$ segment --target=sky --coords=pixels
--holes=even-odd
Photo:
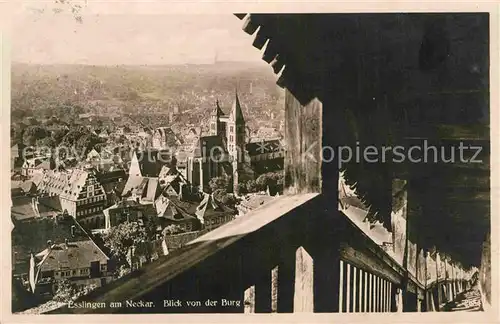
[[[43,12],[39,9],[34,10],[30,8],[17,17],[12,28],[11,58],[13,62],[19,62],[37,64],[80,64],[113,65],[119,64],[142,65],[201,63],[212,63],[217,55],[219,61],[232,61],[261,62],[262,53],[252,46],[253,37],[242,30],[242,21],[231,14],[153,14],[149,12],[145,14],[133,14],[129,13],[117,14],[98,14],[92,13],[82,14],[82,23],[78,23],[68,10],[56,13],[50,8],[45,8]]]

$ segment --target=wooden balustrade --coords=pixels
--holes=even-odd
[[[282,196],[266,206],[200,237],[188,245],[124,278],[110,284],[83,297],[81,301],[108,302],[119,300],[141,300],[154,302],[155,307],[142,309],[141,312],[162,313],[179,313],[200,312],[232,313],[249,312],[261,313],[318,312],[399,312],[403,304],[406,311],[420,311],[420,304],[426,295],[425,310],[437,310],[439,306],[461,291],[460,284],[454,279],[437,281],[424,292],[420,283],[410,275],[408,285],[408,294],[402,297],[401,286],[404,282],[405,270],[380,247],[369,238],[341,212],[323,210],[324,202],[320,196],[305,195],[292,197]],[[95,309],[60,309],[54,313],[92,313],[135,312],[134,308],[108,308]],[[164,300],[183,300],[183,307],[164,307]],[[185,303],[191,300],[201,301],[201,307],[193,307]],[[206,300],[219,302],[215,307],[205,304]]]

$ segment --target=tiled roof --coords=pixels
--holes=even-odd
[[[235,213],[235,211],[221,203],[215,200],[211,194],[205,194],[204,198],[197,207],[195,213],[198,218],[203,219],[209,218],[213,216],[217,216],[230,213]]]
[[[218,99],[216,103],[216,104],[211,114],[213,116],[224,116],[225,114],[220,107]]]
[[[62,212],[59,196],[32,197],[24,196],[20,196],[18,197],[13,197],[12,200],[11,214],[14,219],[19,220],[25,220],[31,218],[37,217],[56,216]]]
[[[158,177],[159,174],[163,165],[171,162],[172,156],[172,152],[165,150],[155,150],[151,149],[144,151],[135,151],[135,157],[139,165],[139,168],[142,176],[147,177]]]
[[[13,262],[16,262],[16,272],[23,273],[27,273],[28,271],[30,253],[37,253],[47,248],[48,240],[53,244],[62,243],[67,239],[74,241],[88,240],[89,236],[76,221],[72,216],[61,216],[53,218],[37,218],[30,221],[16,223],[11,235],[12,243],[12,248],[15,257]],[[71,229],[74,225],[73,237]]]
[[[14,219],[19,220],[23,220],[36,217],[36,213],[33,208],[32,201],[33,198],[28,196],[20,196],[18,197],[12,197],[12,201],[11,214]]]
[[[283,149],[283,146],[280,140],[274,139],[276,140],[266,140],[248,143],[245,145],[246,150],[250,156],[254,156],[255,155],[268,153],[279,152]]]
[[[47,249],[48,254],[39,265],[42,271],[65,269],[77,269],[90,267],[90,262],[98,261],[101,263],[106,263],[109,259],[99,247],[91,240],[87,240],[85,241],[79,241],[57,244],[53,245],[50,249]]]
[[[175,221],[181,221],[191,219],[195,219],[196,217],[188,213],[188,211],[184,208],[187,204],[180,204],[178,199],[172,198],[168,198],[161,195],[155,202],[155,207],[157,212],[157,216]]]
[[[25,193],[22,188],[18,187],[11,187],[11,197],[15,197],[24,196],[25,194]]]
[[[58,195],[72,200],[76,200],[80,190],[75,190],[80,188],[77,187],[82,186],[86,179],[87,174],[80,172],[77,168],[73,171],[59,171],[53,170],[45,172],[42,179],[39,184],[38,189],[41,192]]]
[[[133,194],[137,195],[141,197],[145,200],[154,201],[155,199],[160,193],[159,179],[155,177],[143,177],[134,175],[129,177],[122,191],[122,195],[129,194]]]
[[[145,200],[153,202],[160,193],[159,180],[158,178],[148,178],[146,183],[146,187],[142,195],[142,199]]]
[[[174,147],[178,145],[182,144],[182,142],[180,138],[176,135],[170,127],[160,127],[155,130],[155,134],[153,135],[158,135],[164,138],[165,138],[167,146],[170,146]]]
[[[122,192],[124,194],[126,194],[139,187],[143,180],[143,177],[141,176],[132,175],[128,177],[127,182],[126,182]]]

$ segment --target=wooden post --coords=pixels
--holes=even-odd
[[[352,308],[353,312],[356,312],[357,310],[357,293],[358,289],[357,280],[357,275],[358,269],[354,266],[352,267],[353,277],[352,283],[353,289],[352,293],[353,295],[353,299]]]
[[[313,256],[314,267],[313,271],[314,275],[313,284],[314,292],[314,312],[326,312],[330,313],[334,312],[338,312],[339,298],[340,267],[340,255],[334,245],[336,243],[327,241],[328,248],[323,247],[321,250],[316,250]]]
[[[373,285],[373,274],[370,273],[369,276],[368,295],[368,312],[373,312],[373,299],[374,294]]]
[[[368,280],[368,276],[369,276],[368,272],[365,272],[364,275],[364,306],[363,308],[364,312],[369,312],[369,310],[367,307],[367,303],[369,298],[368,295],[368,287],[369,285]]]
[[[347,272],[346,283],[346,312],[349,313],[351,312],[351,306],[350,299],[351,291],[350,293],[351,281],[351,266],[348,262],[346,272]]]
[[[342,313],[343,311],[343,303],[344,283],[345,285],[344,278],[344,261],[342,260],[341,259],[339,263],[340,265],[340,270],[339,293],[339,303],[338,310],[339,308],[339,313]]]
[[[295,281],[294,304],[294,312],[314,312],[313,287],[313,259],[303,247],[298,247],[296,254],[296,276]]]
[[[390,312],[390,297],[391,287],[392,283],[389,281],[387,281],[386,296],[386,303],[385,310],[386,312]]]
[[[358,290],[358,312],[362,312],[363,310],[363,288],[363,272],[364,272],[360,267],[359,271]]]
[[[375,312],[379,312],[380,310],[380,277],[376,276],[375,277],[376,282],[375,289],[375,297],[376,295],[375,302]]]
[[[287,141],[287,147],[285,159],[285,193],[293,194],[307,192],[321,192],[321,160],[322,116],[323,104],[318,100],[313,100],[304,107],[287,88],[285,91],[285,137]]]

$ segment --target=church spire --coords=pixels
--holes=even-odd
[[[220,107],[219,101],[217,98],[216,103],[216,104],[213,111],[212,112],[212,116],[218,116],[216,117],[224,116],[224,113]]]
[[[241,108],[240,101],[239,101],[237,89],[235,89],[235,99],[232,106],[231,113],[235,121],[243,121],[244,123],[244,119],[243,114]]]

